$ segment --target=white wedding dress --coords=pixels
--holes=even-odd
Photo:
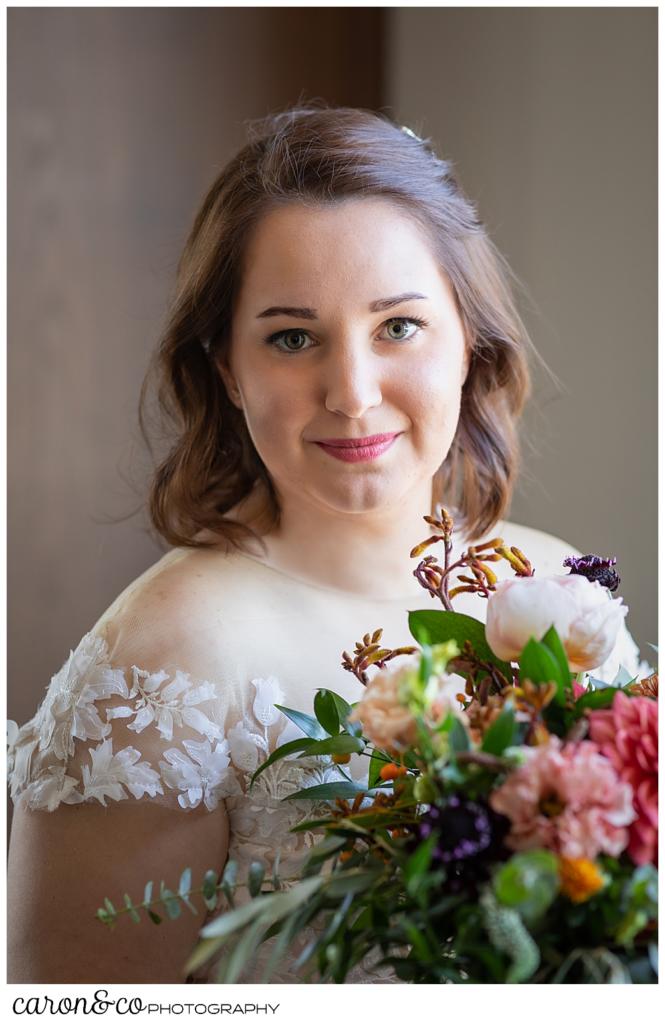
[[[239,862],[238,878],[245,878],[251,861],[262,860],[269,876],[278,850],[280,875],[293,878],[318,834],[289,830],[324,809],[311,801],[283,801],[294,790],[340,778],[340,769],[327,757],[306,760],[291,756],[266,769],[249,792],[247,781],[259,763],[278,745],[303,734],[274,704],[280,704],[311,714],[316,689],[329,687],[351,703],[362,697],[362,684],[341,667],[341,655],[366,633],[383,628],[383,642],[391,648],[413,643],[406,618],[408,609],[441,607],[416,585],[408,595],[375,599],[344,593],[292,577],[246,554],[174,549],[128,587],[78,645],[53,678],[35,716],[21,727],[9,722],[9,780],[13,802],[24,801],[31,809],[55,812],[60,804],[151,799],[184,814],[201,805],[212,811],[224,800],[230,825],[229,857]],[[596,674],[611,680],[620,662],[636,672],[638,651],[625,627],[610,661]],[[365,963],[349,976],[349,982],[381,983],[397,981],[392,971]],[[239,980],[259,983],[270,946],[267,942]],[[465,594],[456,609],[484,619],[486,602]],[[345,769],[355,779],[367,779],[367,758],[355,755]],[[272,976],[271,982],[297,982],[293,957]],[[187,980],[215,981],[214,966]],[[542,572],[561,572],[560,559]],[[300,936],[301,948],[311,935]],[[209,864],[219,872],[223,864]]]

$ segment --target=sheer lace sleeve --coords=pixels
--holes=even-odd
[[[24,800],[31,809],[55,810],[61,803],[74,804],[89,800],[101,802],[147,798],[188,810],[203,804],[212,811],[222,799],[239,791],[239,782],[224,733],[224,720],[228,711],[223,693],[213,682],[193,680],[185,671],[148,670],[134,664],[123,666],[113,663],[106,639],[94,632],[87,633],[53,678],[35,716],[20,728],[10,721],[9,750],[9,780],[12,800]]]

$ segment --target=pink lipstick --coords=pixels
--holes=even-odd
[[[314,442],[321,448],[333,457],[346,462],[353,462],[370,461],[379,457],[390,448],[400,433],[380,434],[362,438],[332,438]]]

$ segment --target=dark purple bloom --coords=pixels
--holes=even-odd
[[[434,832],[438,834],[432,857],[432,866],[443,866],[446,871],[447,886],[455,890],[485,880],[489,875],[490,868],[495,862],[505,859],[510,853],[503,841],[510,829],[510,822],[506,817],[493,811],[485,801],[469,799],[460,794],[453,794],[443,805],[432,805],[421,817],[418,828],[418,839],[422,842]]]
[[[621,581],[617,573],[611,567],[617,563],[617,558],[605,558],[590,554],[579,557],[571,556],[563,560],[563,565],[570,568],[570,574],[576,574],[584,576],[592,582],[596,581],[612,592],[616,591]]]

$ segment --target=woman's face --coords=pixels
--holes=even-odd
[[[228,355],[220,370],[232,401],[243,410],[250,435],[282,501],[290,496],[336,513],[358,513],[398,506],[416,493],[431,501],[431,480],[449,450],[458,422],[462,386],[466,375],[465,336],[451,287],[417,222],[388,200],[361,197],[319,207],[297,203],[276,208],[262,218],[247,242],[242,281],[233,314]]]

